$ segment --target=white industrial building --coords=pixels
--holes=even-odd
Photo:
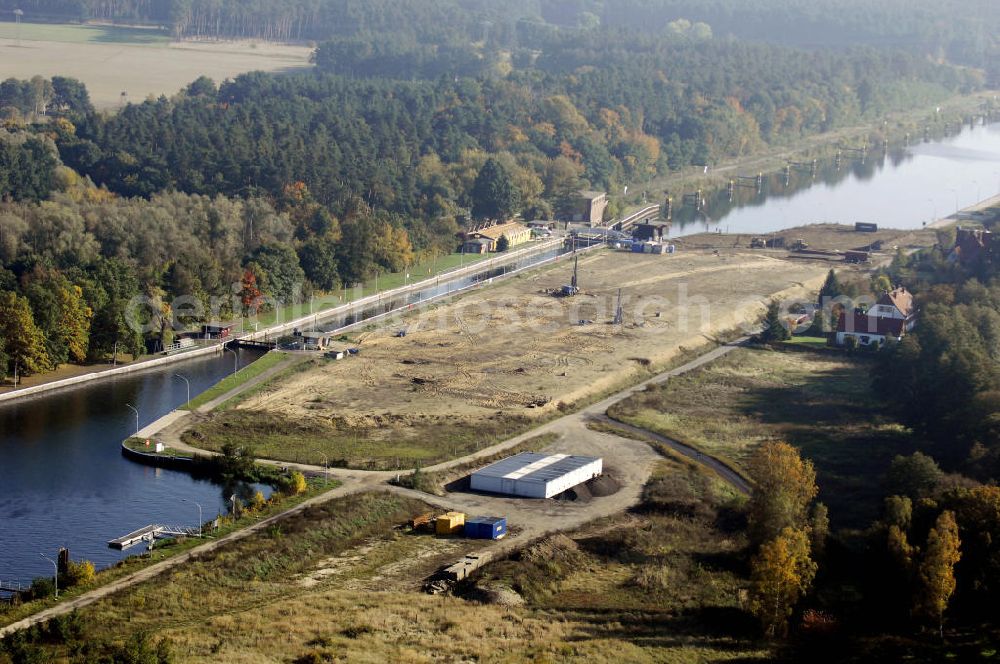
[[[568,455],[562,454],[548,455],[526,452],[502,460],[474,472],[471,476],[471,489],[480,491],[533,498],[550,498],[600,475],[603,467],[601,458]]]

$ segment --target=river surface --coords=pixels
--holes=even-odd
[[[0,581],[28,582],[35,577],[51,574],[51,565],[39,555],[55,556],[58,547],[69,547],[73,559],[90,559],[101,568],[127,555],[108,549],[107,541],[150,523],[195,526],[199,515],[193,500],[202,505],[205,520],[226,509],[223,487],[181,473],[150,468],[125,460],[120,454],[120,441],[135,431],[135,417],[125,404],[137,405],[143,427],[185,402],[185,384],[173,375],[178,372],[191,380],[192,397],[211,386],[234,369],[231,355],[185,361],[168,367],[95,383],[0,407]],[[864,161],[845,155],[838,168],[833,158],[819,161],[814,177],[810,169],[766,175],[760,194],[755,187],[737,188],[732,199],[725,190],[708,193],[703,211],[676,203],[672,236],[719,229],[735,233],[761,234],[807,223],[869,221],[888,227],[914,228],[998,193],[1000,186],[1000,124],[965,129],[960,135],[868,155]],[[455,282],[442,281],[421,291],[374,304],[361,314],[320,319],[318,327],[330,331],[391,310],[454,292],[515,269],[522,269],[562,252],[554,249],[510,267],[483,270]],[[256,353],[241,350],[241,365],[257,357]]]
[[[711,230],[735,233],[763,234],[805,224],[823,222],[853,224],[857,222],[874,222],[882,227],[914,229],[1000,193],[1000,122],[966,129],[957,135],[905,147],[895,146],[884,156],[880,148],[869,152],[863,161],[854,153],[844,152],[839,168],[833,156],[818,161],[815,178],[807,167],[793,168],[788,178],[782,173],[766,174],[761,192],[750,182],[736,188],[732,202],[726,190],[705,193],[706,206],[700,213],[690,205],[683,205],[680,192],[672,192],[675,202],[672,235],[679,236]],[[748,177],[755,173],[739,173]]]

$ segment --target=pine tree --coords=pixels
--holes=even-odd
[[[819,292],[821,304],[825,298],[835,298],[842,294],[842,288],[836,275],[835,270],[830,269],[824,283]]]
[[[760,620],[766,634],[772,637],[782,637],[787,634],[788,620],[801,596],[809,590],[818,568],[810,557],[809,540],[805,531],[786,527],[776,538],[762,545],[751,564],[750,610]]]
[[[762,328],[760,335],[760,339],[765,343],[778,342],[786,340],[791,337],[787,320],[781,316],[781,303],[776,300],[772,300],[769,304],[767,309],[761,322]]]
[[[478,175],[472,189],[472,215],[478,219],[506,220],[512,217],[520,205],[521,195],[513,181],[511,175],[501,163],[492,158],[487,160]]]
[[[956,587],[954,568],[961,558],[959,534],[954,512],[944,511],[938,518],[933,529],[929,533],[926,549],[918,573],[919,586],[914,609],[917,614],[937,622],[939,630],[939,634],[943,639],[943,625],[944,613]]]

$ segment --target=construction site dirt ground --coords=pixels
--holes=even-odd
[[[315,361],[309,368],[282,376],[246,395],[241,402],[196,424],[184,439],[192,445],[218,450],[225,441],[249,439],[260,457],[368,468],[410,468],[460,456],[521,432],[578,404],[649,377],[686,350],[701,346],[714,336],[755,321],[770,297],[812,297],[821,284],[828,267],[744,250],[689,252],[659,256],[602,250],[579,257],[579,296],[561,298],[550,294],[571,280],[574,259],[566,257],[553,266],[524,273],[352,335],[361,353],[341,361]],[[613,324],[621,290],[622,325]]]

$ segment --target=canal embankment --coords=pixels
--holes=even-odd
[[[0,404],[76,387],[97,381],[107,380],[143,371],[147,371],[182,362],[222,354],[227,343],[244,339],[251,341],[267,341],[279,338],[300,329],[305,329],[322,324],[329,319],[359,317],[362,312],[416,293],[431,289],[478,274],[491,272],[510,264],[519,262],[538,254],[557,250],[564,241],[560,238],[537,242],[529,247],[455,269],[396,288],[361,297],[351,302],[321,311],[298,316],[286,322],[278,322],[266,328],[244,334],[239,334],[233,339],[217,342],[200,348],[62,379],[56,379],[23,388],[0,392]],[[381,316],[392,314],[392,310],[383,312]],[[457,291],[448,291],[445,296]]]

